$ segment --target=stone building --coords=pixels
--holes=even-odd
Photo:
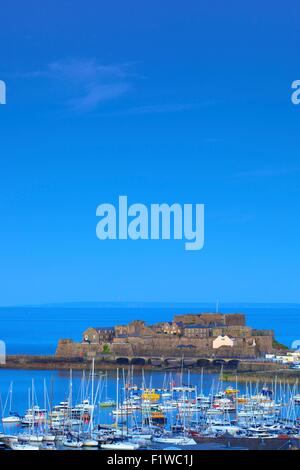
[[[223,336],[221,335],[214,339],[212,345],[213,349],[218,349],[221,347],[226,346],[233,347],[234,345],[234,340],[230,338],[228,337],[230,336],[225,335]]]
[[[126,325],[119,325],[115,326],[115,335],[116,337],[133,336],[145,336],[152,335],[153,333],[153,328],[149,326],[146,325],[145,321],[141,320],[135,320]]]
[[[184,331],[184,336],[190,338],[207,338],[209,335],[210,331],[209,327],[203,326],[204,325],[191,324],[193,325],[189,325],[185,326]]]
[[[198,314],[189,314],[175,315],[174,320],[176,322],[180,322],[184,325],[189,325],[194,324],[212,327],[223,326],[245,326],[245,314],[232,314],[210,313],[200,313]]]
[[[152,327],[154,333],[160,334],[173,335],[181,335],[185,332],[183,326],[180,322],[176,322],[172,321],[174,322],[162,322],[158,323]]]
[[[225,326],[213,327],[209,329],[209,335],[212,337],[216,337],[222,335],[227,335],[233,337],[237,337],[244,338],[252,336],[252,328],[247,326],[233,326],[229,325],[231,326]]]
[[[95,344],[104,343],[110,343],[113,339],[115,335],[114,328],[115,327],[89,327],[88,329],[84,331],[83,336],[83,343]]]

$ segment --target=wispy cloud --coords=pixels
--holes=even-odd
[[[133,78],[138,76],[130,71],[131,65],[129,63],[113,65],[106,65],[100,64],[94,59],[70,59],[50,63],[43,69],[21,74],[25,78],[42,78],[50,80],[69,96],[64,99],[63,105],[71,111],[82,112],[88,112],[97,109],[102,103],[122,96],[128,93],[132,87]]]
[[[114,99],[120,97],[125,94],[130,90],[130,85],[126,83],[112,83],[110,84],[95,84],[91,87],[85,91],[83,95],[69,100],[67,104],[73,111],[84,112],[92,111],[97,108],[101,104],[106,101]]]
[[[38,80],[44,94],[43,84],[45,80],[48,95],[52,94],[57,105],[65,111],[80,114],[91,113],[95,116],[123,116],[174,113],[196,110],[200,108],[209,107],[214,104],[211,100],[199,102],[180,102],[160,103],[158,98],[158,103],[141,103],[141,97],[135,100],[135,106],[130,107],[121,105],[110,110],[102,106],[107,102],[124,97],[135,89],[137,81],[146,78],[134,71],[135,63],[130,62],[118,64],[101,64],[95,59],[72,58],[49,63],[40,69],[27,72],[18,73],[15,77]]]
[[[187,110],[191,109],[196,106],[193,104],[158,104],[154,105],[150,105],[134,107],[128,109],[124,111],[124,113],[129,114],[153,114],[167,113],[178,112]]]
[[[155,114],[174,113],[182,112],[186,111],[195,110],[211,105],[211,102],[203,102],[201,103],[197,102],[192,103],[172,103],[158,104],[144,105],[136,106],[106,113],[106,115],[115,116],[122,116]]]

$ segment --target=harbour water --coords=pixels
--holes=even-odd
[[[96,371],[92,376],[90,372],[71,371],[41,371],[1,370],[1,407],[3,417],[17,412],[20,417],[24,417],[33,406],[38,410],[39,416],[34,426],[22,426],[23,421],[15,423],[2,423],[2,433],[6,436],[41,435],[63,430],[66,436],[90,431],[90,421],[84,422],[81,416],[78,424],[73,418],[74,423],[70,428],[72,432],[66,431],[65,422],[58,427],[49,425],[45,433],[46,412],[50,421],[50,411],[59,405],[68,406],[68,413],[86,400],[90,403],[94,402],[93,419],[93,430],[108,425],[115,432],[117,428],[123,439],[135,428],[145,427],[145,420],[162,412],[165,420],[164,425],[157,428],[167,434],[162,434],[163,439],[188,439],[186,444],[177,444],[177,448],[194,449],[225,449],[227,441],[222,442],[222,433],[228,434],[232,433],[231,447],[237,441],[236,447],[246,448],[250,441],[252,446],[255,438],[260,443],[267,439],[268,444],[284,446],[290,439],[287,433],[299,439],[300,398],[298,386],[289,386],[274,382],[267,385],[255,383],[242,384],[222,382],[219,374],[202,374],[185,371],[173,371],[163,372],[121,369],[107,372]],[[166,444],[154,441],[162,438],[155,430],[153,440],[136,439],[141,448],[150,449],[166,448]],[[190,431],[196,430],[195,435],[202,438],[193,442],[193,437],[183,436],[178,431],[184,428]],[[271,439],[275,433],[283,435],[288,440]],[[65,450],[64,446],[60,440],[56,444],[56,449]],[[209,435],[199,434],[199,429],[209,430]],[[148,401],[144,394],[151,396],[150,403],[143,408]],[[100,406],[108,402],[115,402],[109,406]],[[178,427],[175,433],[169,434],[174,427]],[[9,414],[10,400],[12,395],[12,406]],[[245,434],[251,431],[251,439]],[[148,422],[147,429],[153,431]],[[121,409],[121,413],[116,414],[116,410]],[[299,402],[294,401],[299,395]]]
[[[44,398],[44,381],[46,382],[49,398],[52,396],[52,401],[56,403],[67,400],[69,395],[70,373],[67,371],[51,371],[47,370],[43,371],[25,370],[0,370],[1,383],[0,381],[2,402],[4,402],[10,384],[13,380],[13,404],[15,409],[23,415],[28,407],[28,390],[32,384],[32,378],[34,382],[36,398],[36,402],[42,407]],[[144,372],[145,383],[148,387],[159,388],[163,387],[164,373],[158,371]],[[72,371],[73,399],[74,403],[78,402],[80,397],[80,388],[82,377],[82,371]],[[107,394],[110,399],[116,400],[116,371],[112,370],[107,372]],[[204,393],[209,393],[214,383],[217,390],[219,376],[216,374],[203,374],[203,389]],[[112,417],[110,408],[101,408],[100,422],[107,423],[111,422]],[[133,378],[134,384],[141,388],[143,379],[141,370],[135,370]],[[172,371],[172,381],[179,385],[182,379],[185,384],[187,380],[187,375],[182,378],[180,372]],[[191,373],[190,376],[190,383],[197,386],[199,391],[201,387],[200,381],[201,381],[200,375]],[[99,401],[105,400],[106,390],[106,383],[98,397]],[[122,393],[122,382],[120,385],[120,400]],[[122,369],[120,369],[120,383],[122,380]],[[96,371],[96,382],[100,371]],[[241,391],[246,387],[243,384]]]

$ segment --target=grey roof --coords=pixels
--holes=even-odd
[[[114,330],[114,327],[112,326],[102,326],[98,327],[91,327],[98,331],[105,330]]]
[[[209,326],[196,324],[194,325],[193,324],[185,326],[186,329],[195,329],[193,328],[201,329],[205,329],[210,328]]]

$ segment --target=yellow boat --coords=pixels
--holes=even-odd
[[[153,402],[158,401],[160,398],[160,394],[159,394],[153,389],[146,389],[142,395],[142,399],[145,400],[147,400]]]
[[[230,386],[229,388],[225,390],[225,394],[229,395],[234,394],[238,394],[239,392],[239,390],[231,388]]]
[[[244,397],[240,397],[236,399],[238,403],[248,403],[248,399]]]
[[[167,422],[166,416],[161,412],[156,411],[151,413],[150,417],[146,417],[144,421],[145,424],[152,424],[161,426],[166,424]]]

